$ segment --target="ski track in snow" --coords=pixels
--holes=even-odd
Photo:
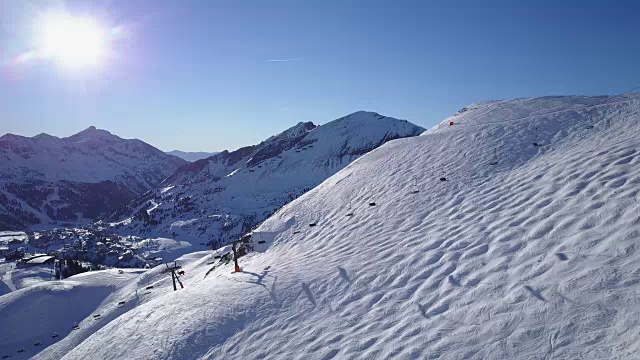
[[[640,94],[612,98],[554,97],[476,104],[419,137],[392,141],[356,160],[346,168],[274,214],[254,232],[266,244],[240,260],[244,273],[231,274],[233,264],[213,266],[216,261],[210,253],[195,253],[183,257],[185,290],[168,291],[168,278],[157,268],[138,276],[97,308],[106,309],[135,290],[155,283],[154,290],[121,314],[113,312],[111,321],[98,329],[79,330],[75,340],[69,335],[37,355],[44,359],[183,359],[187,358],[234,359],[417,359],[635,359],[640,348],[639,277],[637,243],[640,232],[640,154],[638,150]],[[31,288],[0,297],[0,317],[4,316],[2,303],[13,304],[6,296],[18,296]],[[532,146],[536,126],[541,147]],[[500,123],[496,120],[523,117],[518,121]],[[497,147],[498,165],[490,165]]]

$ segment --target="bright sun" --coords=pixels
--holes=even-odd
[[[65,14],[50,14],[43,17],[38,23],[37,40],[40,53],[47,58],[52,58],[62,65],[70,67],[84,67],[100,65],[106,56],[108,48],[108,33],[95,20],[85,17],[76,17]]]

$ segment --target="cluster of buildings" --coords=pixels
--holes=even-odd
[[[89,263],[96,266],[119,267],[144,267],[148,265],[154,265],[161,260],[153,250],[154,243],[136,236],[111,234],[105,234],[101,229],[83,228],[59,228],[44,231],[25,233],[14,233],[4,236],[0,232],[0,258],[17,261],[23,259],[29,260],[36,254],[45,255],[62,260],[71,260]]]

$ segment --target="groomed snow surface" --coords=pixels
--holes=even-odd
[[[419,137],[392,141],[362,157],[273,215],[253,234],[258,251],[240,259],[243,273],[234,273],[232,264],[216,266],[215,253],[202,252],[183,256],[185,288],[173,293],[168,276],[158,267],[144,274],[103,272],[27,288],[0,297],[0,354],[11,353],[13,359],[34,356],[34,338],[61,328],[61,340],[44,342],[37,359],[262,359],[440,358],[447,359],[636,359],[639,350],[640,254],[637,249],[640,226],[638,195],[640,189],[639,138],[640,94],[611,97],[550,97],[475,104]],[[67,305],[78,301],[88,305],[75,309],[42,297],[62,297]],[[27,355],[15,353],[18,346],[31,347]],[[68,331],[74,321],[80,321],[80,330]],[[107,318],[95,321],[90,314],[98,312]],[[155,287],[145,295],[140,294],[150,283]],[[125,308],[116,308],[121,298],[127,300]],[[83,291],[90,287],[109,290]]]

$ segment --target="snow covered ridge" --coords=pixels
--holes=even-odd
[[[392,141],[366,154],[274,214],[253,232],[257,251],[241,258],[242,273],[232,273],[232,265],[216,265],[214,255],[204,251],[182,258],[184,290],[171,291],[170,279],[156,268],[115,289],[109,299],[82,311],[72,312],[64,325],[80,320],[81,328],[34,349],[29,336],[0,344],[0,350],[15,355],[17,346],[27,346],[42,359],[182,359],[186,358],[265,359],[301,358],[328,359],[374,358],[511,359],[635,359],[640,348],[639,286],[637,265],[640,261],[637,242],[640,231],[640,152],[640,94],[588,99],[593,106],[583,107],[585,99],[577,97],[526,99],[476,105],[423,136]],[[25,289],[0,298],[0,318],[5,319],[9,306],[31,306]],[[38,315],[24,310],[17,324],[35,323]],[[74,299],[82,297],[79,283],[77,291],[55,289]],[[136,297],[140,290],[154,283],[153,292]],[[38,324],[40,335],[57,330]],[[90,313],[100,312],[107,320],[92,320]],[[116,308],[121,299],[126,300],[125,310]],[[547,113],[551,100],[557,112]],[[30,291],[54,292],[44,287]],[[48,312],[60,313],[54,305]]]
[[[205,250],[208,246],[216,248],[239,237],[284,205],[320,183],[362,155],[390,140],[419,135],[424,129],[409,122],[362,111],[338,119],[318,127],[310,122],[302,122],[256,145],[248,146],[231,152],[224,151],[209,158],[186,164],[162,182],[160,186],[146,194],[115,214],[112,219],[112,228],[104,231],[155,237],[167,237],[190,242],[194,245],[194,250]]]
[[[28,138],[10,134],[0,137],[0,229],[13,230],[22,229],[34,224],[48,223],[52,221],[75,221],[81,219],[91,219],[101,214],[111,212],[158,184],[186,161],[167,154],[137,139],[123,139],[103,130],[92,127],[65,139],[43,134]]]

